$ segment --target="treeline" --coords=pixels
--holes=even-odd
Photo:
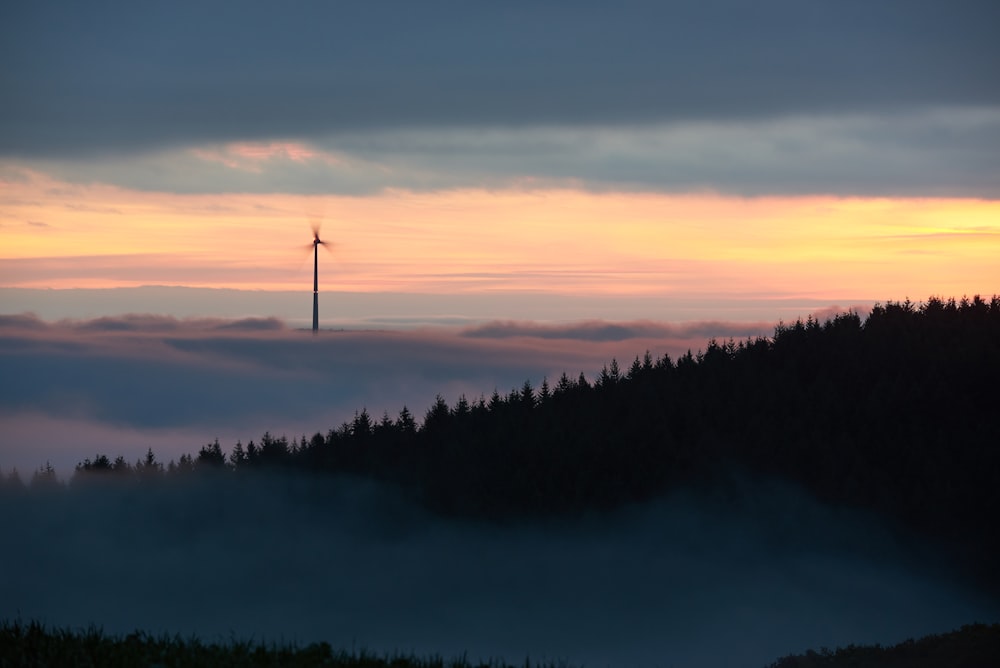
[[[962,300],[933,298],[919,305],[908,301],[876,305],[866,320],[849,311],[822,323],[813,319],[778,325],[772,337],[708,342],[705,350],[678,358],[639,356],[623,369],[614,360],[591,381],[580,374],[476,398],[459,397],[451,406],[440,395],[419,422],[405,406],[396,417],[373,418],[365,409],[334,430],[291,440],[266,434],[258,442],[238,443],[226,453],[217,441],[164,466],[151,451],[135,464],[101,455],[78,464],[70,485],[101,475],[141,480],[209,472],[291,469],[365,476],[402,485],[437,512],[494,518],[574,513],[648,499],[680,486],[708,484],[728,471],[791,480],[827,502],[874,510],[911,528],[953,542],[972,557],[1000,557],[1000,541],[989,528],[1000,518],[1000,296],[987,301],[978,297]],[[55,475],[50,466],[35,473],[32,484],[54,484]],[[7,474],[5,488],[24,484]]]

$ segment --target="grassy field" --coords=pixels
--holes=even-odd
[[[154,666],[273,667],[400,668],[529,668],[569,668],[559,663],[533,664],[528,660],[521,664],[473,661],[464,656],[446,659],[439,656],[380,655],[362,650],[349,652],[334,649],[328,643],[314,643],[302,647],[292,644],[266,644],[240,640],[218,643],[205,643],[196,638],[156,636],[139,631],[122,636],[111,635],[94,626],[85,630],[50,629],[37,622],[3,621],[0,625],[0,667],[40,666],[111,667]],[[823,649],[781,658],[768,668],[860,668],[874,667],[939,668],[993,668],[1000,659],[1000,624],[972,624],[952,632],[928,636],[889,647],[873,646],[851,646],[834,650]]]
[[[909,640],[890,647],[874,646],[850,646],[833,650],[810,651],[805,654],[785,657],[772,664],[769,668],[963,668],[988,668],[1000,665],[1000,624],[971,624],[951,632],[927,636],[917,640]]]
[[[379,655],[364,650],[348,652],[334,649],[328,643],[317,643],[301,646],[290,643],[262,643],[235,639],[227,642],[203,642],[199,639],[165,635],[157,636],[139,631],[122,636],[107,634],[97,627],[78,630],[47,628],[38,622],[4,621],[0,624],[0,667],[39,666],[73,666],[77,668],[152,666],[262,667],[410,668],[506,668],[504,663],[473,663],[465,658],[420,657],[403,655]],[[525,663],[517,668],[528,668],[531,664]]]

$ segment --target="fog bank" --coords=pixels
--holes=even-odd
[[[244,478],[211,483],[175,480],[158,487],[109,486],[0,498],[0,513],[8,547],[0,558],[0,616],[37,618],[51,625],[100,625],[108,632],[148,631],[199,635],[204,640],[243,638],[305,642],[325,640],[339,647],[488,658],[565,660],[587,666],[761,666],[787,653],[851,643],[891,643],[977,621],[997,621],[1000,606],[965,589],[927,554],[916,554],[870,518],[818,506],[794,490],[777,486],[743,485],[734,498],[678,494],[650,505],[569,521],[495,526],[430,517],[394,490],[345,478]]]

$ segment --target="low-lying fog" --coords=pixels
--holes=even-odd
[[[0,498],[5,547],[0,555],[0,617],[42,620],[50,625],[79,627],[94,623],[115,634],[135,630],[199,635],[203,640],[326,641],[342,648],[480,658],[563,660],[586,666],[762,666],[787,653],[851,643],[892,643],[974,622],[1000,620],[1000,605],[959,584],[927,554],[913,555],[872,520],[821,507],[788,488],[743,484],[741,502],[686,494],[602,516],[556,522],[499,526],[431,517],[388,487],[341,478],[271,478],[205,482],[176,480],[157,488],[100,485],[68,492],[32,492]]]

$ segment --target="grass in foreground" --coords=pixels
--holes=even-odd
[[[156,636],[139,631],[120,636],[104,633],[102,629],[92,626],[85,630],[49,629],[42,623],[3,620],[0,624],[0,668],[36,666],[73,666],[77,668],[103,668],[145,666],[167,668],[172,666],[235,668],[253,667],[392,668],[532,668],[529,660],[518,666],[493,661],[474,663],[463,656],[446,660],[439,656],[421,657],[398,654],[380,656],[365,650],[348,652],[334,649],[327,643],[314,643],[301,647],[291,643],[258,643],[236,640],[220,643],[166,635]],[[535,664],[536,668],[568,668],[562,664]]]
[[[517,666],[497,661],[473,663],[463,656],[446,660],[439,656],[421,658],[411,655],[377,655],[364,650],[350,652],[335,650],[327,643],[315,643],[300,647],[293,644],[268,644],[234,640],[224,643],[205,643],[195,638],[164,635],[158,637],[139,631],[122,636],[110,635],[93,626],[85,630],[48,629],[40,622],[0,621],[0,668],[28,666],[123,667],[141,666],[160,667],[176,666],[251,667],[412,668],[532,668],[529,660]],[[1000,624],[971,624],[951,632],[927,636],[888,647],[852,645],[832,651],[827,649],[784,657],[771,664],[769,668],[993,668],[1000,664]],[[536,664],[536,668],[568,668],[564,663]]]

